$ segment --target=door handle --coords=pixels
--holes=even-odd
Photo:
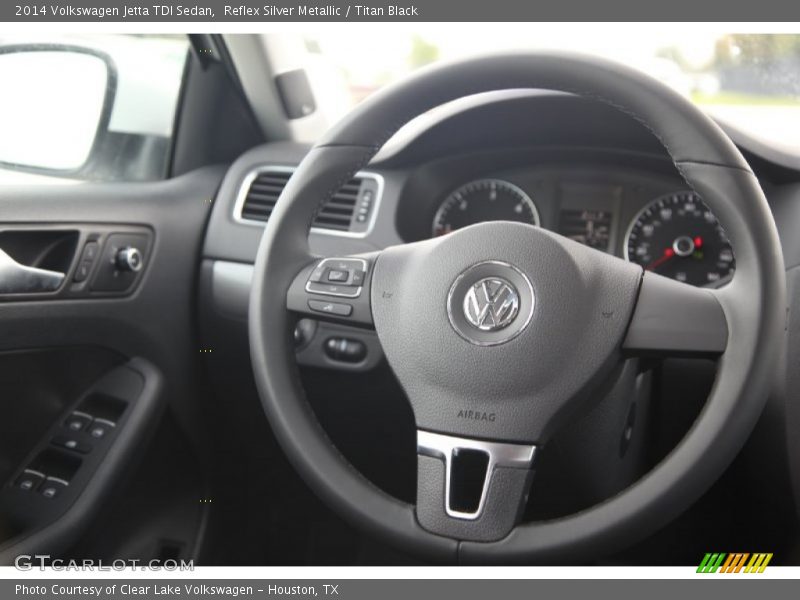
[[[0,294],[22,294],[51,292],[57,290],[65,278],[66,273],[22,265],[15,260],[0,248]]]

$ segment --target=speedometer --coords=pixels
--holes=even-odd
[[[529,196],[518,187],[506,181],[495,179],[480,179],[466,184],[452,192],[440,205],[433,220],[433,235],[438,236],[480,222],[501,220],[521,222],[539,226],[539,216],[535,205]]]
[[[632,222],[627,234],[624,247],[625,258],[659,274],[697,286],[713,284],[732,275],[735,268],[734,254],[728,238],[715,216],[695,193],[686,191],[666,195],[656,199],[639,212]]]

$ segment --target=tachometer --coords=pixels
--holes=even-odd
[[[454,191],[442,202],[435,215],[433,223],[433,235],[443,235],[452,231],[480,222],[502,220],[521,222],[539,226],[539,216],[535,205],[529,196],[518,187],[506,181],[495,179],[480,179],[466,184]]]
[[[638,213],[629,227],[624,246],[625,258],[659,274],[697,286],[712,284],[731,276],[735,268],[735,259],[730,242],[715,216],[695,193],[687,191],[665,195],[653,201]]]

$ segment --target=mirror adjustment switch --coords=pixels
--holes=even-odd
[[[142,253],[137,247],[125,247],[117,252],[115,259],[116,266],[119,271],[128,271],[137,272],[141,270],[143,262]]]
[[[92,278],[90,286],[93,292],[124,292],[130,289],[142,271],[146,267],[149,238],[146,234],[132,233],[115,233],[110,235],[106,241],[99,259],[99,263]]]
[[[75,432],[84,430],[92,421],[92,417],[85,413],[78,411],[74,411],[64,422],[64,427],[69,430]]]
[[[52,443],[57,446],[83,454],[87,454],[92,450],[92,446],[90,444],[81,441],[72,436],[62,435],[52,438]]]
[[[30,469],[25,469],[22,474],[18,477],[14,483],[14,486],[23,491],[35,491],[45,479],[44,474]]]

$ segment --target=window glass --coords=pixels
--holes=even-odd
[[[790,152],[800,153],[800,34],[729,33],[708,28],[691,28],[685,24],[635,25],[611,36],[601,24],[575,24],[566,34],[564,28],[526,24],[450,24],[446,27],[419,27],[413,32],[396,28],[373,27],[357,36],[345,36],[333,31],[303,36],[308,52],[344,81],[350,107],[376,90],[416,69],[432,63],[494,52],[525,50],[554,50],[584,53],[621,62],[655,77],[690,99],[710,114]]]
[[[176,111],[188,49],[188,38],[184,35],[143,35],[102,34],[37,37],[0,35],[0,78],[3,82],[3,93],[0,98],[0,183],[59,183],[95,180],[142,181],[162,179],[166,176]]]

